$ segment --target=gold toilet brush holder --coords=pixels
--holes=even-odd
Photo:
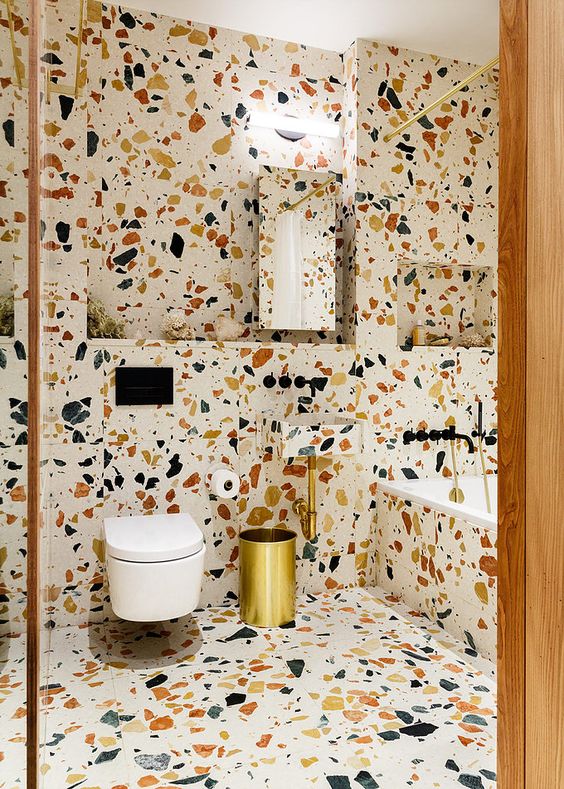
[[[240,617],[245,623],[258,627],[278,627],[293,621],[295,617],[296,579],[296,532],[282,527],[260,527],[243,530],[239,536],[239,560],[240,568],[239,585]]]

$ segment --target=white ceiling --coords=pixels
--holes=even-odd
[[[498,52],[498,12],[499,0],[125,0],[124,5],[203,23],[343,52],[355,38],[370,39],[474,63],[485,63]]]

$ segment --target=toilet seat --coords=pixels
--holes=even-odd
[[[203,534],[189,513],[184,514],[119,517],[104,519],[104,532],[107,556],[124,561],[143,563],[168,562],[193,556],[202,550],[204,546]]]
[[[188,615],[197,608],[204,574],[206,547],[201,531],[189,513],[182,514],[131,516],[108,518],[104,520],[107,577],[112,610],[117,617],[136,622],[152,622],[165,621]]]

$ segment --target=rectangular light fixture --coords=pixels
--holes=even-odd
[[[251,126],[272,129],[281,132],[299,135],[311,135],[335,138],[340,137],[340,128],[339,124],[334,122],[315,119],[304,119],[296,118],[274,113],[269,113],[254,111],[250,113],[249,124]]]

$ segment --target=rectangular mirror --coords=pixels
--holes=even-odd
[[[321,331],[335,331],[336,255],[336,199],[339,186],[334,174],[261,166],[259,176],[260,221],[259,230],[259,317],[261,329],[295,329]]]

